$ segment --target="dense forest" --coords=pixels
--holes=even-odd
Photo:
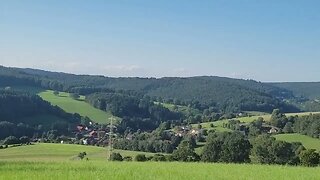
[[[292,92],[293,92],[294,95],[299,96],[306,97],[313,100],[314,99],[320,99],[320,82],[287,82],[285,83],[271,83],[271,85],[286,89]]]
[[[32,137],[36,133],[40,134],[52,130],[56,131],[57,134],[69,134],[69,127],[73,126],[81,121],[81,117],[76,114],[70,114],[65,112],[58,107],[52,106],[47,102],[43,100],[38,96],[25,93],[14,92],[8,89],[6,90],[1,90],[0,93],[0,139],[10,136],[17,136],[15,137],[27,136]],[[48,121],[49,117],[54,117],[54,121]]]
[[[86,96],[86,101],[90,104],[99,109],[104,110],[110,111],[114,115],[122,118],[120,126],[124,131],[127,127],[131,128],[135,130],[141,129],[142,130],[148,130],[157,128],[162,122],[173,121],[178,121],[183,118],[182,114],[177,112],[173,112],[159,104],[155,104],[148,96],[144,96],[138,93],[129,92],[121,91],[116,92],[102,93],[94,93],[90,95]]]
[[[1,87],[18,85],[42,87],[40,88],[77,93],[84,95],[101,92],[108,92],[118,90],[134,91],[148,96],[159,101],[173,102],[182,105],[198,104],[198,109],[202,110],[211,108],[223,113],[247,111],[257,111],[272,112],[273,109],[277,108],[284,112],[297,112],[301,110],[309,110],[313,107],[318,107],[311,110],[317,110],[320,106],[312,106],[304,105],[307,101],[310,105],[309,97],[296,96],[294,92],[285,88],[279,87],[272,84],[258,82],[251,80],[234,79],[219,77],[205,77],[177,78],[113,78],[101,76],[77,75],[62,73],[49,72],[40,70],[0,67],[0,83]]]

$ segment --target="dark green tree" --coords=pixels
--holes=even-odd
[[[318,165],[319,163],[319,157],[320,159],[319,153],[315,152],[317,151],[313,149],[307,149],[309,150],[305,150],[301,152],[300,157],[301,164],[304,166],[313,167]]]
[[[110,159],[108,160],[113,161],[123,161],[123,158],[120,153],[113,153],[110,155]]]
[[[285,115],[286,114],[281,113],[279,109],[274,109],[271,116],[270,121],[271,125],[272,125],[276,127],[283,128],[288,121],[288,120]]]
[[[250,143],[241,133],[235,132],[229,133],[225,132],[223,133],[219,133],[209,134],[206,145],[205,146],[201,157],[202,161],[209,162],[216,162],[239,163],[248,162],[250,161],[249,157],[250,151],[251,146]]]
[[[147,160],[147,156],[146,158],[145,154],[137,154],[135,157],[135,161],[142,162],[148,161]]]
[[[172,155],[174,159],[178,161],[191,162],[197,161],[199,160],[199,156],[195,153],[193,146],[191,145],[189,141],[183,140],[178,147],[177,150],[174,151]]]

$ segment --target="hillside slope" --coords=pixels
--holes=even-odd
[[[50,102],[53,105],[59,106],[61,108],[65,111],[69,113],[77,113],[84,117],[87,117],[94,122],[100,123],[101,124],[105,124],[109,123],[109,118],[113,117],[117,119],[119,119],[119,118],[112,116],[111,112],[106,112],[99,109],[97,109],[92,106],[84,101],[85,96],[83,96],[78,100],[72,99],[69,95],[69,93],[61,92],[60,91],[59,95],[54,95],[52,91],[47,90],[39,93],[39,96],[46,101]]]
[[[320,82],[288,82],[284,83],[272,83],[271,85],[286,89],[291,91],[297,96],[303,96],[313,100],[313,99],[317,99],[320,100]]]
[[[275,108],[279,108],[287,112],[295,112],[300,110],[293,106],[283,102],[284,99],[290,99],[294,98],[293,94],[288,90],[273,86],[269,84],[262,83],[251,80],[234,79],[221,77],[202,77],[180,78],[162,78],[158,79],[152,78],[112,78],[101,76],[77,75],[71,74],[50,72],[39,70],[0,67],[0,83],[2,86],[21,85],[37,86],[48,89],[71,92],[75,91],[90,94],[104,89],[127,90],[134,90],[150,96],[172,101],[175,100],[183,105],[187,105],[192,104],[201,109],[211,107],[226,112],[251,111],[261,111],[270,112]]]

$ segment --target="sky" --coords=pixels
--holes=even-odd
[[[292,81],[320,81],[320,0],[161,0],[157,1],[151,0],[65,0],[61,1],[51,0],[0,0],[0,65],[14,67],[24,67],[79,74],[95,74],[116,77],[161,77],[174,76],[185,77],[206,75],[250,79],[267,82]]]

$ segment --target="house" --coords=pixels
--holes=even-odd
[[[280,132],[280,129],[275,127],[272,127],[269,131],[268,133],[271,134],[276,134]]]
[[[82,131],[84,131],[86,127],[83,125],[78,125],[77,128],[77,130],[81,132]]]
[[[198,135],[199,134],[199,130],[192,129],[191,132],[192,135]]]
[[[89,134],[90,137],[97,137],[97,135],[98,135],[96,131],[91,131]]]
[[[88,145],[88,140],[87,139],[83,139],[82,141],[83,145]]]

